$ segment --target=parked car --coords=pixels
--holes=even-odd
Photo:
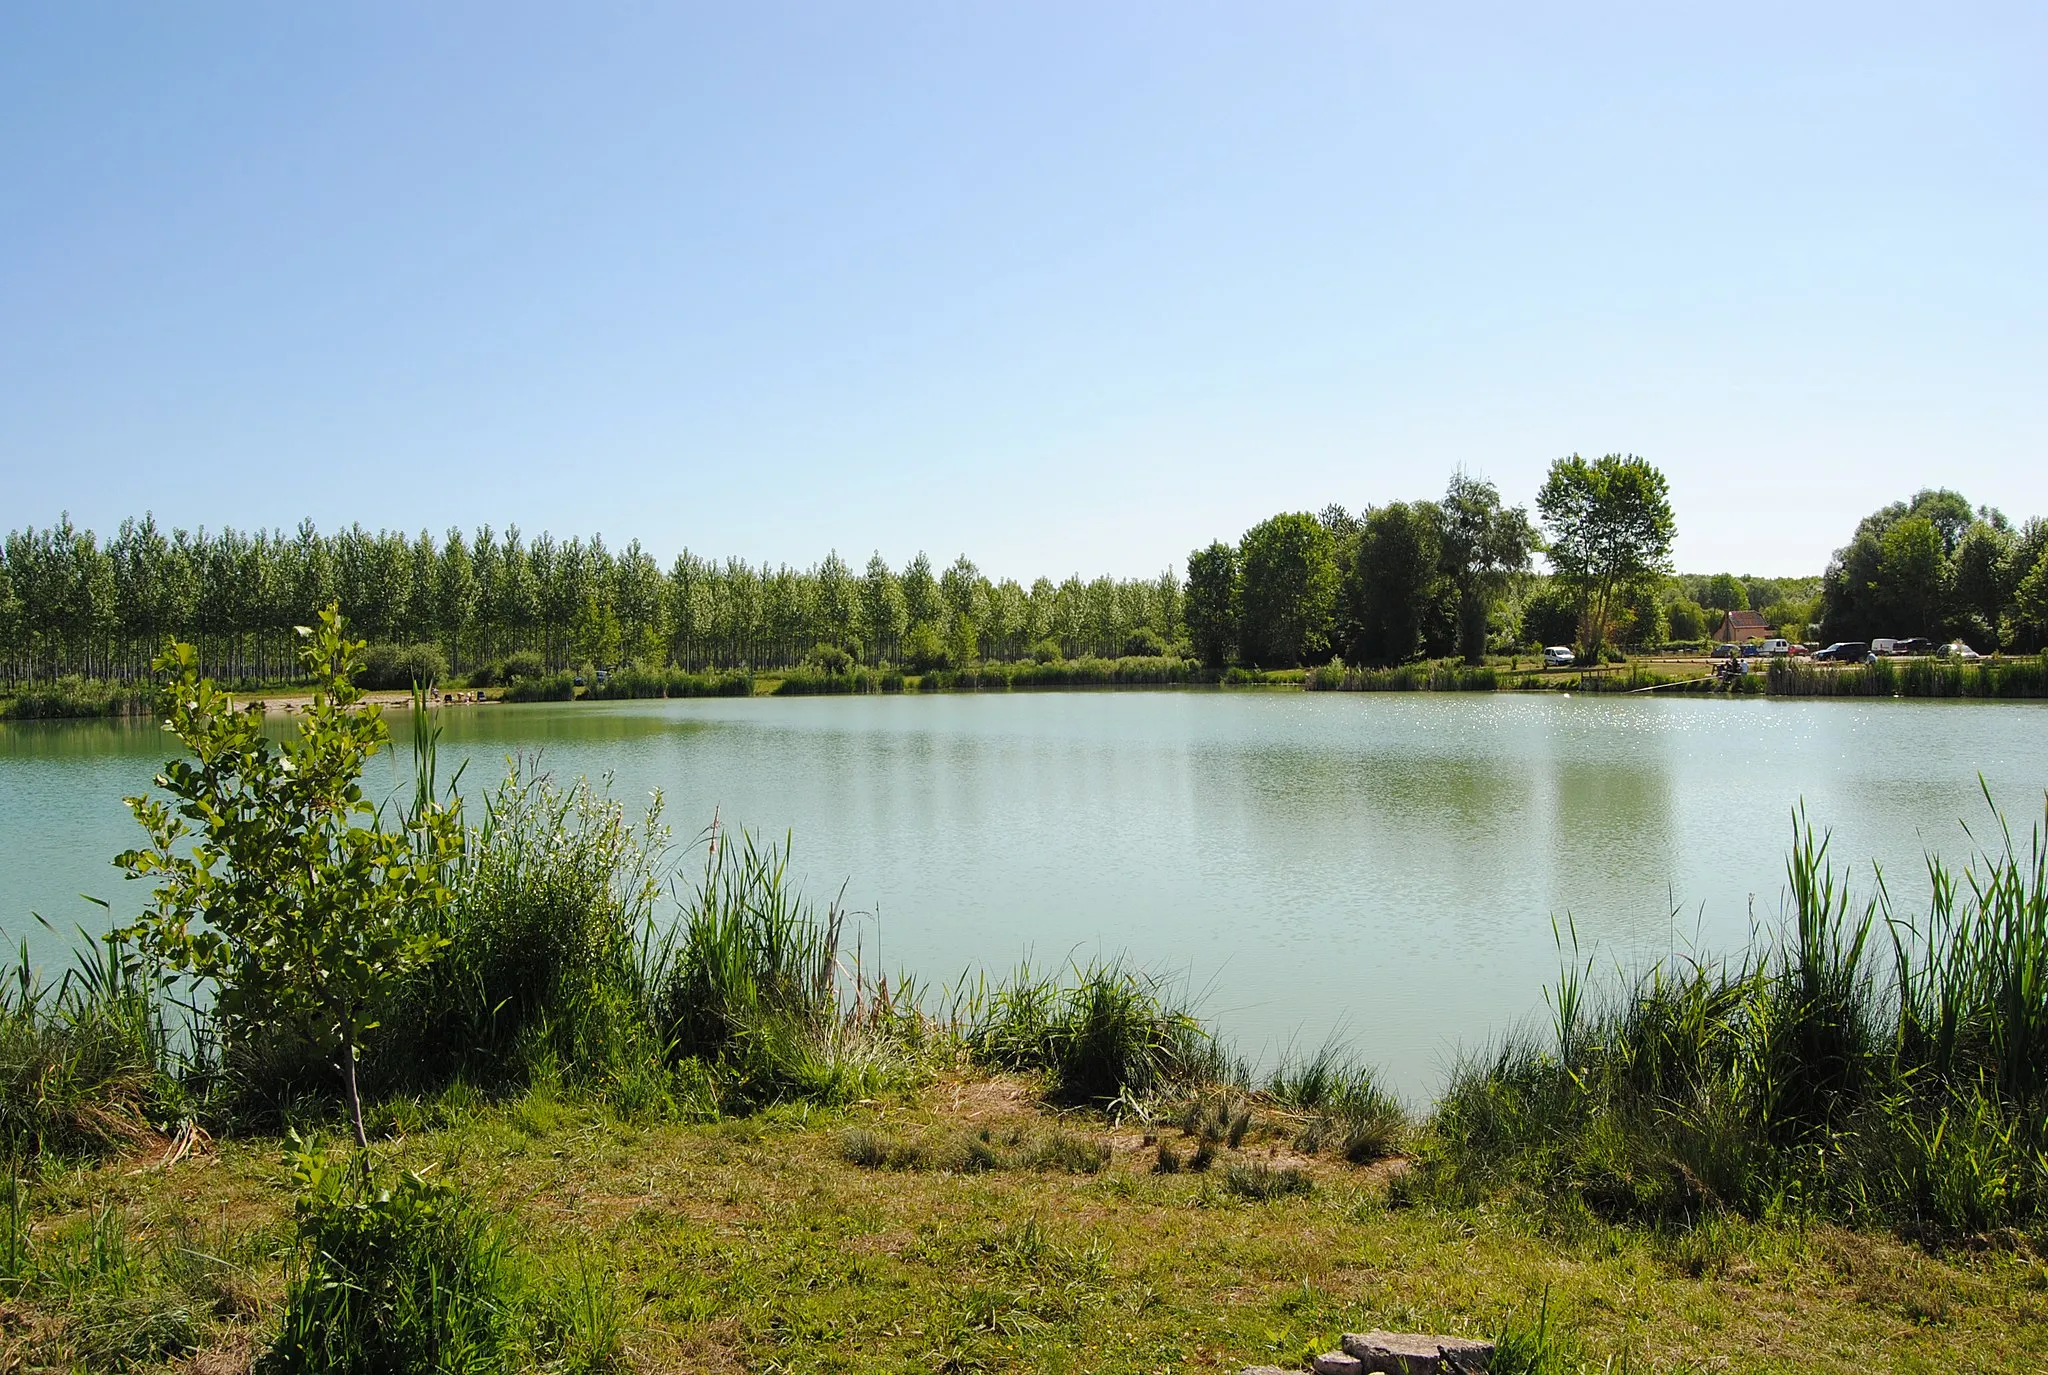
[[[1769,638],[1758,642],[1755,649],[1757,655],[1765,657],[1786,657],[1793,651],[1789,641],[1782,638]]]
[[[1868,651],[1873,656],[1890,656],[1896,653],[1899,641],[1893,638],[1883,637],[1878,637],[1869,642]]]
[[[1935,652],[1938,658],[1950,658],[1965,661],[1974,661],[1983,657],[1965,642],[1958,640],[1940,646]]]
[[[1871,645],[1864,642],[1836,642],[1814,653],[1812,657],[1815,662],[1848,663],[1859,663],[1869,661],[1873,656]]]
[[[1898,656],[1924,656],[1932,653],[1934,647],[1928,639],[1920,637],[1911,637],[1895,641],[1892,653]]]
[[[1810,657],[1814,652],[1811,647],[1803,643],[1794,643],[1789,646],[1788,653],[1790,657]]]
[[[1740,652],[1737,646],[1731,643],[1722,643],[1716,645],[1710,653],[1710,658],[1717,659],[1728,659],[1737,658]]]
[[[1543,661],[1546,668],[1571,666],[1575,661],[1575,655],[1572,649],[1566,646],[1550,646],[1543,649]]]

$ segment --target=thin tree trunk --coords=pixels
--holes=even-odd
[[[354,1133],[359,1150],[367,1150],[368,1145],[359,1090],[357,1072],[357,1055],[353,1037],[346,1037],[344,1041],[343,1071]]]

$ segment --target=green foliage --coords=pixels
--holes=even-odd
[[[1587,659],[1607,640],[1615,618],[1617,594],[1666,569],[1675,527],[1665,477],[1644,459],[1612,453],[1590,463],[1575,454],[1555,461],[1536,502],[1550,536],[1548,554],[1558,579],[1576,592],[1584,610],[1579,649]]]
[[[1424,648],[1424,623],[1441,559],[1438,512],[1427,503],[1395,503],[1365,512],[1346,571],[1343,590],[1345,611],[1353,629],[1348,653],[1362,663],[1378,666],[1396,665],[1418,656]]]
[[[1577,638],[1579,623],[1579,610],[1576,597],[1569,589],[1555,582],[1549,582],[1524,601],[1521,625],[1524,642],[1531,645],[1544,646],[1572,644]]]
[[[1221,670],[1235,652],[1240,638],[1242,598],[1241,572],[1236,549],[1227,543],[1217,542],[1188,556],[1186,618],[1189,638],[1197,656],[1210,670]]]
[[[154,971],[143,964],[121,940],[87,948],[54,987],[38,982],[24,947],[11,978],[0,982],[0,1159],[94,1155],[130,1148],[151,1136],[151,1121],[176,1102]]]
[[[505,1242],[482,1211],[452,1188],[408,1172],[393,1186],[379,1186],[367,1157],[341,1166],[300,1148],[290,1158],[301,1192],[297,1205],[299,1251],[288,1279],[284,1315],[276,1340],[255,1366],[260,1375],[480,1375],[519,1369],[513,1318],[514,1291]]]
[[[952,648],[946,643],[935,624],[924,622],[913,626],[903,639],[903,661],[906,667],[917,673],[925,673],[952,668],[956,663]]]
[[[2017,639],[2023,643],[2035,646],[2048,646],[2048,551],[2044,551],[2041,557],[2018,583],[2012,602],[2012,617]]]
[[[363,656],[362,666],[353,677],[358,686],[371,691],[431,686],[448,680],[449,669],[446,657],[436,645],[423,643],[408,645],[379,644],[371,646]]]
[[[566,671],[534,677],[520,677],[511,679],[502,694],[502,700],[508,703],[519,703],[569,701],[575,699],[576,689],[573,676]]]
[[[1247,531],[1241,545],[1239,653],[1246,664],[1268,667],[1306,664],[1327,654],[1339,587],[1333,536],[1319,521],[1304,512],[1274,516]]]
[[[1527,570],[1540,541],[1523,508],[1503,508],[1495,485],[1458,472],[1438,505],[1440,566],[1457,599],[1457,645],[1467,664],[1477,664],[1484,658],[1491,609],[1515,578]]]
[[[593,700],[749,696],[754,692],[753,675],[744,671],[712,671],[694,673],[678,668],[640,664],[611,672],[603,682],[590,682],[583,695]]]
[[[1699,604],[1711,610],[1725,612],[1751,609],[1745,584],[1730,573],[1719,573],[1705,579],[1698,595]]]
[[[1202,1083],[1221,1075],[1224,1060],[1216,1042],[1162,980],[1114,961],[1077,967],[1068,983],[1022,968],[1004,985],[980,988],[969,1009],[966,1043],[975,1059],[992,1067],[1044,1071],[1055,1097],[1071,1102],[1104,1104],[1147,1099],[1172,1086]]]
[[[856,662],[856,656],[833,644],[820,642],[806,655],[805,664],[826,675],[838,676],[850,673]]]
[[[11,697],[0,698],[0,719],[54,719],[146,715],[152,708],[154,693],[149,690],[124,687],[88,679],[76,675],[67,676],[24,689]]]
[[[1271,1101],[1304,1114],[1295,1144],[1312,1154],[1332,1145],[1345,1159],[1362,1164],[1389,1156],[1410,1131],[1407,1116],[1398,1100],[1379,1085],[1372,1070],[1330,1041],[1305,1060],[1283,1062],[1270,1076],[1265,1089]]]
[[[2048,1221],[2048,948],[2048,830],[2038,829],[2024,851],[2005,834],[2002,850],[1985,850],[1960,878],[1930,860],[1928,909],[1918,920],[1893,911],[1888,891],[1858,905],[1828,862],[1826,842],[1799,823],[1787,867],[1791,904],[1778,943],[1737,962],[1686,961],[1655,965],[1616,999],[1593,1000],[1584,981],[1591,964],[1569,964],[1553,996],[1554,1042],[1514,1036],[1490,1058],[1462,1066],[1438,1107],[1420,1192],[1470,1200],[1506,1191],[1542,1212],[1581,1206],[1610,1217],[1692,1219],[1716,1213],[1819,1212],[1945,1238]],[[1887,932],[1892,940],[1888,960],[1872,948]]]
[[[1411,664],[1389,669],[1352,669],[1337,662],[1318,667],[1307,675],[1304,686],[1311,691],[1493,691],[1499,686],[1499,675],[1490,667],[1473,668],[1455,664]]]
[[[385,1081],[424,1087],[458,1078],[479,1084],[523,1086],[552,1076],[603,1094],[662,1061],[663,1047],[648,1017],[642,942],[665,877],[666,836],[659,797],[638,825],[585,779],[567,786],[516,765],[487,801],[484,823],[471,833],[450,883],[453,895],[432,931],[440,953],[410,979],[390,1010],[375,1066]]]
[[[499,676],[508,684],[523,679],[534,679],[546,676],[549,668],[541,655],[534,650],[519,650],[507,656]]]
[[[449,896],[442,878],[460,843],[460,824],[454,809],[428,803],[416,809],[409,830],[386,829],[361,791],[362,766],[389,738],[377,708],[360,706],[352,678],[361,645],[348,639],[340,612],[330,607],[307,637],[306,666],[320,684],[295,733],[277,741],[264,734],[260,711],[236,711],[212,681],[199,677],[194,647],[176,642],[156,662],[172,678],[162,694],[166,724],[193,756],[167,763],[155,783],[172,801],[133,797],[128,804],[149,838],[148,848],[124,852],[117,861],[129,877],[153,881],[151,901],[130,931],[148,957],[200,980],[211,992],[213,1017],[231,1054],[288,1041],[339,1067],[359,1145],[365,1143],[357,1069],[365,1038],[396,990],[435,953],[440,940],[428,931]]]

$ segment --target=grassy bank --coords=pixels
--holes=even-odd
[[[441,826],[430,805],[370,818],[345,850],[401,843],[431,875],[398,948],[359,1059],[369,1148],[352,1153],[342,1070],[295,984],[174,981],[117,938],[53,984],[24,968],[0,984],[0,1368],[198,1368],[298,1371],[737,1369],[1234,1369],[1259,1359],[1296,1363],[1347,1327],[1443,1327],[1502,1336],[1500,1375],[1616,1368],[1697,1369],[1704,1354],[1762,1369],[1951,1369],[1957,1340],[1982,1368],[2015,1368],[2048,1349],[2048,827],[1993,837],[1963,874],[1931,864],[1924,906],[1885,890],[1854,896],[1811,830],[1794,833],[1786,919],[1750,952],[1665,964],[1607,983],[1574,950],[1554,991],[1549,1031],[1512,1031],[1458,1068],[1426,1117],[1383,1092],[1366,1062],[1335,1044],[1257,1075],[1203,1022],[1178,985],[1117,961],[930,987],[878,979],[845,957],[842,909],[796,891],[784,846],[711,827],[687,844],[592,786],[514,770],[467,825]],[[264,736],[241,732],[207,772],[272,778]],[[425,709],[411,717],[420,799],[434,797],[434,730]],[[200,895],[259,857],[218,851]]]
[[[1512,1212],[1410,1203],[1377,1172],[1314,1158],[1292,1164],[1309,1187],[1271,1195],[1232,1181],[1229,1161],[1162,1173],[1145,1128],[1039,1109],[1036,1080],[944,1074],[918,1093],[838,1109],[783,1109],[717,1122],[634,1121],[578,1094],[543,1088],[491,1102],[456,1087],[430,1098],[387,1100],[372,1157],[388,1179],[410,1170],[451,1185],[490,1226],[481,1249],[502,1368],[585,1371],[1235,1371],[1256,1360],[1297,1367],[1344,1331],[1375,1327],[1491,1333],[1510,1339],[1499,1372],[2026,1370],[2048,1358],[2048,1295],[2037,1264],[2009,1252],[1928,1253],[1890,1238],[1831,1226],[1723,1222],[1686,1231],[1589,1224],[1561,1231]],[[1,1360],[21,1369],[241,1370],[279,1334],[302,1228],[270,1138],[227,1138],[160,1169],[161,1150],[26,1179],[1,1215]],[[1254,1163],[1290,1160],[1284,1144],[1259,1138],[1229,1155]],[[1191,1158],[1198,1144],[1175,1123],[1150,1130]],[[1032,1151],[1016,1145],[1060,1140],[1077,1148]]]

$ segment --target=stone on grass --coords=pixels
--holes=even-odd
[[[1366,1368],[1363,1361],[1341,1350],[1325,1353],[1316,1357],[1312,1363],[1312,1369],[1316,1375],[1365,1375]]]
[[[1442,1335],[1375,1331],[1361,1334],[1345,1333],[1340,1341],[1344,1352],[1359,1359],[1364,1372],[1380,1372],[1386,1375],[1437,1375],[1441,1370],[1454,1372],[1461,1366],[1469,1370],[1488,1370],[1495,1350],[1491,1342]],[[1442,1361],[1440,1352],[1450,1355],[1452,1362]]]

